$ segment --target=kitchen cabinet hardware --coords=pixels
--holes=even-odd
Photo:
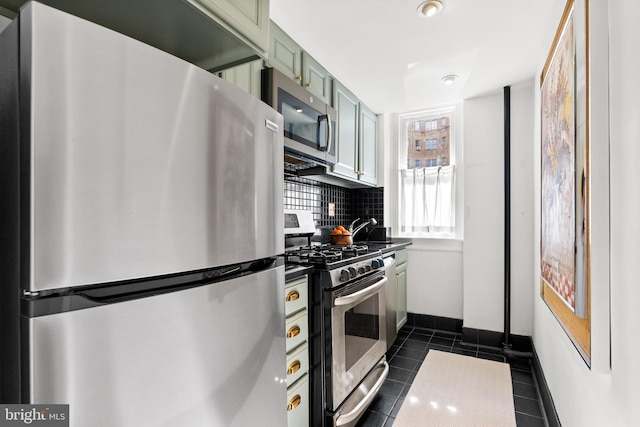
[[[300,404],[302,400],[300,395],[299,394],[295,396],[289,401],[287,408],[288,411],[290,411],[298,407]]]
[[[288,293],[285,298],[285,301],[289,302],[297,300],[300,298],[300,294],[298,291],[294,290]]]
[[[291,363],[287,369],[287,375],[290,375],[296,372],[301,368],[301,364],[300,360],[295,360],[295,361]]]
[[[302,75],[298,74],[295,78],[296,80],[301,81],[302,81]]]
[[[288,401],[287,410],[287,427],[309,427],[309,378],[308,374],[309,366],[308,321],[307,307],[308,299],[308,275],[286,281],[284,294],[285,298],[286,328],[286,367],[287,397]]]
[[[306,87],[310,88],[311,86],[312,88],[312,83],[311,82],[307,82],[306,85]]]
[[[288,338],[292,338],[300,334],[301,330],[300,326],[296,325],[293,325],[287,332],[286,337]]]

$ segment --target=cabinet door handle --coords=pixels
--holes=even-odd
[[[300,298],[300,295],[298,291],[294,290],[288,293],[285,298],[286,302],[289,302],[297,300]]]
[[[302,81],[302,77],[300,74],[296,76],[295,79],[299,81]]]
[[[301,367],[301,362],[298,360],[296,360],[290,364],[287,370],[287,375],[290,375],[298,371]]]
[[[301,401],[301,397],[298,393],[298,395],[295,395],[289,402],[287,406],[287,411],[290,411],[296,408],[300,405]]]
[[[291,338],[296,336],[300,334],[301,330],[299,326],[298,325],[294,325],[287,331],[286,336],[287,338]]]
[[[306,87],[311,87],[312,85],[312,84],[310,81],[306,83]]]

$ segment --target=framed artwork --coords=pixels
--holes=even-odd
[[[589,262],[589,83],[588,62],[588,0],[568,0],[541,76],[541,244],[540,249],[541,295],[568,335],[586,362],[590,365],[590,303]]]

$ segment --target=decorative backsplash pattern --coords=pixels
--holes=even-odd
[[[384,225],[383,210],[383,188],[349,189],[319,182],[309,178],[298,177],[293,175],[285,174],[284,181],[284,207],[290,209],[302,209],[311,210],[317,227],[324,228],[330,228],[340,225],[347,225],[357,218],[364,220],[373,217],[377,220],[379,225]],[[335,204],[335,217],[328,217],[328,206],[330,202]]]

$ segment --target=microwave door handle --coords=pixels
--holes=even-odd
[[[325,144],[323,147],[319,147],[319,150],[324,151],[330,151],[331,145],[331,134],[332,132],[330,118],[329,114],[324,114],[326,115],[320,115],[317,120],[318,122],[318,126],[319,126],[321,122],[326,120],[327,122],[327,134]],[[318,127],[318,131],[319,133],[319,129]]]
[[[348,295],[335,298],[334,302],[334,306],[340,306],[347,305],[351,304],[355,302],[362,301],[370,295],[376,293],[388,280],[386,276],[383,276],[377,281],[373,284],[363,289]]]
[[[332,137],[332,134],[331,117],[329,113],[326,114],[327,120],[327,125],[328,129],[327,136],[327,145],[326,143],[327,148],[326,150],[327,152],[331,152]]]

